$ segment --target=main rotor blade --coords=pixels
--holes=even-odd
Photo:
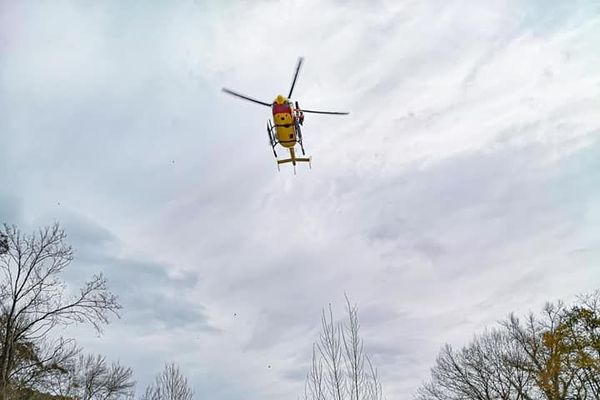
[[[323,111],[319,111],[311,110],[301,109],[302,112],[307,113],[327,114],[338,115],[347,115],[350,113],[348,112],[339,112]]]
[[[298,60],[292,84],[288,95],[288,99],[291,98],[294,87],[300,70],[303,60],[303,59],[301,56]]]
[[[225,88],[222,88],[223,93],[224,92],[243,99],[256,103],[270,107],[272,106],[272,104],[254,99],[241,94],[235,92]]]

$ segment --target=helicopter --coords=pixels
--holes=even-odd
[[[290,163],[294,166],[294,173],[297,163],[305,162],[311,165],[311,157],[297,157],[295,150],[297,144],[299,145],[303,156],[306,156],[304,147],[301,127],[304,121],[304,113],[308,113],[338,115],[348,115],[348,112],[344,112],[324,111],[301,109],[299,105],[298,101],[293,102],[290,100],[303,62],[303,58],[299,57],[296,67],[292,83],[287,98],[280,94],[271,102],[261,101],[241,94],[223,87],[222,91],[239,98],[272,108],[273,121],[267,119],[267,131],[269,143],[272,149],[277,162],[278,169],[281,164]],[[278,144],[289,151],[289,158],[279,159],[276,150]]]

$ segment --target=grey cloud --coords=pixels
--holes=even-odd
[[[402,340],[407,342],[400,345],[397,340],[393,343],[383,344],[384,343],[368,344],[366,345],[365,350],[375,365],[381,369],[400,364],[406,364],[415,363],[418,358],[411,349],[415,345],[419,345],[419,341],[407,340],[403,336]]]
[[[0,223],[17,224],[21,223],[23,212],[23,205],[21,200],[17,196],[6,193],[2,193],[0,190]]]
[[[273,299],[275,303],[285,301],[285,307],[271,306],[260,311],[254,325],[250,336],[244,348],[247,351],[259,351],[282,345],[288,340],[299,337],[307,337],[310,344],[314,339],[306,335],[313,332],[320,320],[320,310],[313,310],[316,312],[311,312],[311,308],[306,307],[308,300],[304,295],[302,298],[289,298],[291,297]],[[313,323],[306,323],[312,319]]]
[[[503,1],[482,3],[429,1],[419,3],[381,2],[377,6],[311,1],[292,10],[276,2],[238,5],[206,2],[195,11],[192,4],[132,7],[112,4],[88,12],[66,3],[48,8],[24,6],[21,44],[0,61],[0,186],[0,216],[63,222],[77,255],[67,277],[74,287],[95,272],[103,272],[125,306],[124,318],[114,327],[120,335],[112,343],[98,342],[93,346],[117,348],[124,363],[134,359],[141,373],[160,368],[161,357],[173,354],[189,360],[196,392],[214,399],[292,399],[301,391],[312,342],[318,332],[321,308],[332,301],[336,316],[343,319],[343,292],[358,303],[365,343],[381,367],[389,397],[408,396],[427,371],[443,342],[462,343],[477,329],[550,293],[568,293],[596,280],[595,270],[581,264],[598,257],[594,217],[599,197],[594,171],[600,170],[595,107],[597,73],[595,53],[585,54],[597,30],[576,30],[576,22],[592,23],[598,6],[588,2]],[[271,93],[290,72],[282,59],[294,59],[300,51],[308,59],[297,90],[309,107],[348,107],[352,114],[346,119],[306,118],[306,145],[314,160],[312,172],[276,171],[263,130],[268,111],[220,95],[221,84],[255,96]],[[550,161],[551,144],[535,137],[552,134],[573,150]],[[515,61],[525,62],[540,62],[521,76]],[[238,311],[240,318],[230,325],[230,310]],[[532,48],[549,51],[529,59]],[[280,367],[263,371],[265,359]],[[130,344],[156,346],[153,353]],[[550,69],[555,75],[532,82]],[[570,256],[568,267],[560,256],[562,250]]]
[[[219,330],[209,322],[204,306],[192,303],[183,296],[194,288],[198,283],[198,277],[189,273],[173,278],[168,275],[169,266],[142,259],[124,258],[120,256],[122,244],[109,230],[81,216],[71,213],[63,213],[63,226],[75,251],[75,260],[67,271],[67,279],[72,282],[80,282],[94,274],[101,272],[107,277],[111,290],[118,295],[124,309],[123,323],[136,327],[137,332],[168,329],[190,329],[196,331],[216,332]]]
[[[478,246],[502,246],[504,241],[514,241],[540,230],[546,229],[560,221],[574,223],[571,217],[553,205],[549,197],[548,187],[555,187],[563,184],[570,185],[558,170],[552,171],[538,166],[541,161],[535,162],[537,147],[528,147],[517,151],[506,149],[488,153],[472,153],[462,154],[425,169],[409,171],[396,179],[398,183],[376,183],[364,203],[381,205],[370,212],[373,227],[366,234],[373,240],[396,240],[400,244],[411,243],[413,248],[437,259],[450,251],[455,254],[478,242]],[[470,224],[469,217],[475,215],[481,217],[471,223],[484,224],[484,230],[477,230],[477,236],[453,237],[465,241],[450,245],[447,238],[439,234],[445,230],[451,232],[451,224],[460,223],[464,233],[475,231],[466,229],[465,224]],[[390,187],[384,199],[380,195],[384,186]],[[440,238],[438,243],[427,238],[433,236]]]
[[[405,318],[408,314],[407,310],[398,309],[388,304],[382,303],[377,303],[375,304],[370,304],[367,306],[362,306],[357,304],[360,320],[363,327],[375,327],[388,322]],[[350,295],[351,304],[355,303]]]
[[[306,364],[307,365],[300,365],[299,367],[286,369],[283,373],[284,378],[292,381],[301,382],[305,382],[310,365]]]

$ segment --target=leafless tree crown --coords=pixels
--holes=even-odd
[[[472,342],[458,352],[447,345],[442,349],[432,370],[432,378],[419,389],[416,399],[421,400],[494,400],[498,399],[513,400],[600,400],[600,290],[591,295],[581,296],[576,305],[569,307],[560,302],[546,305],[541,315],[530,314],[522,320],[513,315],[501,323],[501,327],[475,337]]]
[[[334,321],[332,309],[330,304],[327,312],[323,310],[321,319],[322,329],[319,337],[313,348],[311,366],[307,376],[304,396],[305,400],[382,400],[381,382],[376,369],[371,360],[365,352],[363,342],[359,333],[360,327],[357,306],[351,304],[347,296],[346,298],[347,314],[348,318],[345,323],[338,323]]]
[[[96,355],[87,355],[79,354],[76,358],[72,359],[67,368],[62,375],[57,375],[53,383],[51,393],[62,398],[70,398],[82,400],[116,400],[130,398],[134,397],[134,387],[135,383],[132,379],[132,370],[115,362],[109,364],[104,356]]]
[[[57,326],[75,323],[89,323],[100,333],[103,324],[108,323],[110,314],[118,317],[121,307],[116,298],[108,289],[106,279],[101,275],[94,276],[84,284],[77,294],[68,297],[65,283],[60,276],[73,260],[73,250],[66,242],[66,234],[58,224],[44,228],[31,235],[24,235],[17,227],[4,224],[0,229],[0,235],[8,246],[1,246],[6,252],[0,256],[0,317],[2,321],[0,328],[0,391],[5,397],[11,378],[18,375],[20,379],[31,379],[35,376],[34,369],[47,370],[53,362],[57,366],[57,359],[69,353],[65,341],[51,342],[43,340],[51,330]],[[38,349],[46,356],[25,367],[19,357],[19,352],[28,347],[32,351]]]
[[[178,366],[174,363],[168,363],[160,374],[156,378],[154,383],[147,388],[141,400],[193,400],[193,393],[188,384],[187,378],[183,375]]]

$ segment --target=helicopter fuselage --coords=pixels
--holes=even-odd
[[[276,132],[277,139],[280,145],[287,148],[293,148],[297,143],[296,120],[291,104],[287,101],[284,101],[280,103],[276,100],[272,106],[273,118],[273,122]]]

